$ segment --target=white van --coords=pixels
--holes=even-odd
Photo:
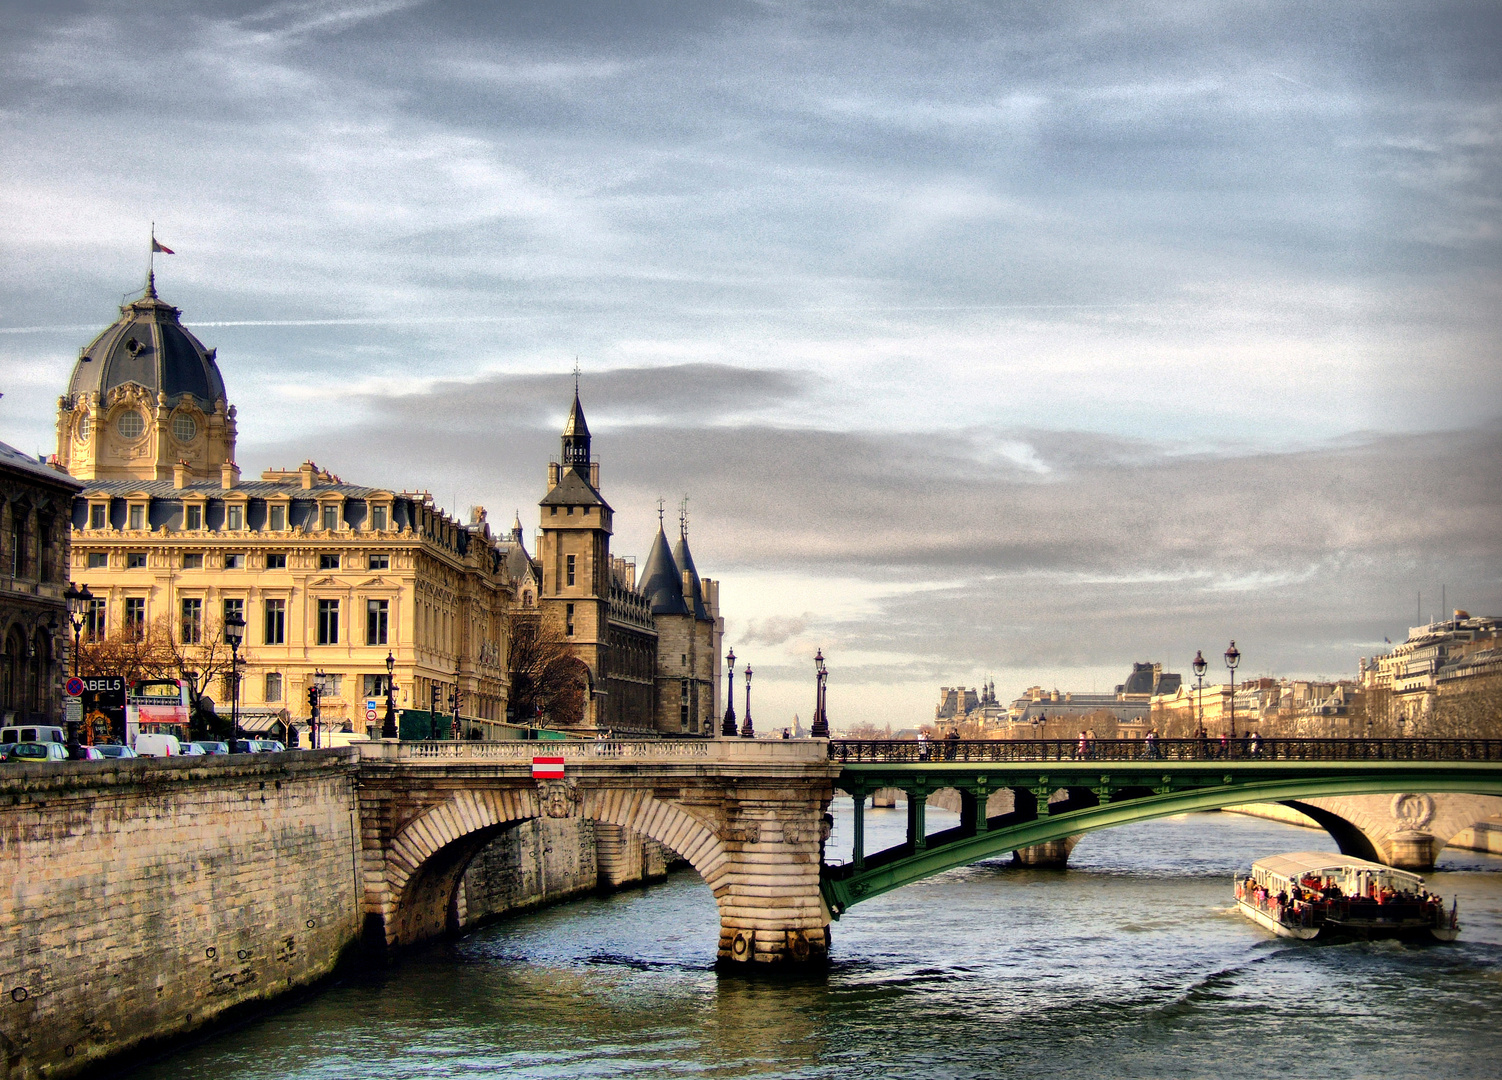
[[[168,734],[140,733],[136,738],[134,748],[137,755],[141,757],[156,757],[179,756],[182,754],[180,741],[176,736]]]
[[[22,742],[51,742],[66,744],[64,728],[56,726],[16,725],[0,728],[0,744],[6,744]]]

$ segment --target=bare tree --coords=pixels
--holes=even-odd
[[[517,721],[521,723],[542,722],[551,727],[575,727],[582,724],[588,677],[587,669],[576,656],[558,620],[536,609],[513,612],[510,617],[509,667],[511,701]]]
[[[233,654],[224,638],[222,621],[206,620],[188,633],[168,616],[163,616],[140,628],[127,627],[102,638],[86,638],[80,643],[79,670],[84,677],[119,676],[130,686],[141,681],[172,679],[186,682],[190,693],[190,711],[196,726],[200,717],[214,714],[208,689],[216,684],[223,687],[224,696],[228,696]],[[242,649],[239,658],[241,670],[252,660],[251,653]],[[198,639],[184,641],[184,636]]]

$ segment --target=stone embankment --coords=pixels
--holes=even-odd
[[[0,773],[0,1071],[5,1080],[64,1077],[198,1030],[324,979],[355,949],[362,929],[364,889],[355,750],[342,749],[265,755],[8,765]],[[479,851],[455,897],[460,927],[606,887],[619,887],[663,876],[674,855],[631,831],[587,821],[542,819],[517,822]]]

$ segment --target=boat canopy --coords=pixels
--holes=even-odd
[[[1388,882],[1410,888],[1420,885],[1423,880],[1421,876],[1370,861],[1327,852],[1299,852],[1272,856],[1256,861],[1252,868],[1252,878],[1265,886],[1297,882],[1307,877],[1339,879],[1355,874],[1366,874],[1381,882]]]

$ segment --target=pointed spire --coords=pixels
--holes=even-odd
[[[660,527],[642,570],[639,588],[648,601],[653,615],[683,615],[692,613],[685,600],[679,567],[670,551],[663,529]]]
[[[154,275],[154,267],[148,270],[148,275],[144,295],[145,298],[154,300],[158,298],[155,288]]]
[[[514,542],[520,543],[524,536],[524,530],[519,515],[519,508],[514,513],[514,518],[511,530]]]
[[[577,364],[575,378],[576,383],[575,392],[569,416],[562,434],[562,463],[565,468],[574,468],[587,475],[590,463],[590,434],[578,392]]]
[[[673,550],[673,557],[678,569],[684,578],[682,592],[686,605],[696,618],[702,621],[707,621],[709,617],[704,603],[701,583],[688,545],[686,505],[686,501],[680,519],[681,536]]]

